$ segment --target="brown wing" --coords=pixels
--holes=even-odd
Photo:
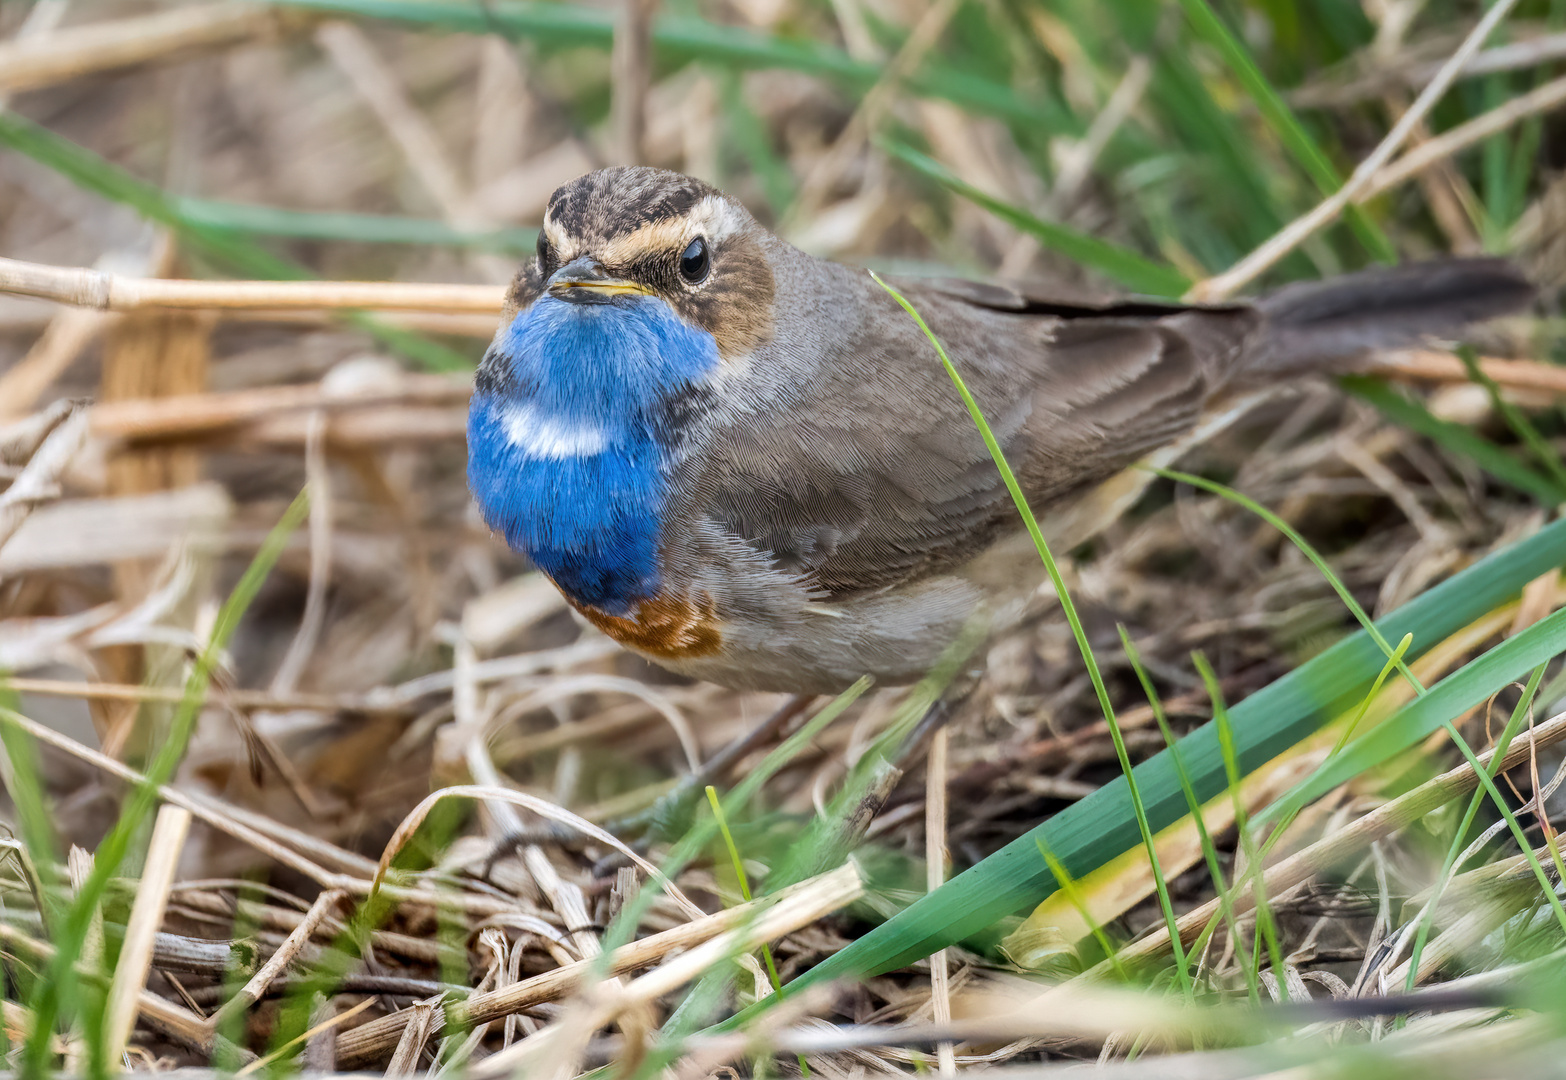
[[[841,356],[779,414],[738,416],[713,434],[694,482],[697,503],[713,518],[773,557],[778,566],[809,575],[826,593],[845,595],[906,583],[960,566],[1019,521],[989,453],[929,343],[893,302],[872,285],[857,298],[873,314],[841,342]],[[1191,428],[1255,320],[1247,307],[1196,313],[1173,306],[1070,297],[1049,299],[966,282],[899,282],[899,286],[942,341],[976,397],[1037,513],[1046,513],[1053,501],[1105,478]]]

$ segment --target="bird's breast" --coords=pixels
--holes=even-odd
[[[606,429],[586,420],[546,412],[533,403],[475,401],[469,420],[469,482],[487,523],[546,574],[587,621],[625,646],[657,660],[678,660],[708,657],[720,651],[722,636],[711,597],[694,595],[666,573],[661,559],[668,486],[667,449],[645,432]]]
[[[475,397],[469,416],[469,484],[487,524],[552,578],[573,603],[619,617],[630,615],[639,603],[657,595],[661,584],[661,539],[668,487],[667,452],[651,434],[634,426],[606,424],[564,412],[543,409],[531,402]]]
[[[572,604],[612,636],[650,655],[678,655],[715,647],[710,615],[699,603],[674,599],[684,594],[663,565],[674,473],[686,450],[686,429],[697,421],[708,392],[704,382],[719,360],[711,334],[682,322],[666,304],[646,296],[624,304],[575,305],[544,297],[499,332],[481,366],[468,418],[469,485],[487,524],[556,583]]]

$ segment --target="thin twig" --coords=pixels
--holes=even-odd
[[[1429,140],[1378,172],[1353,201],[1362,203],[1403,183],[1458,151],[1483,141],[1530,116],[1551,110],[1566,102],[1566,76],[1563,76],[1488,111]]]

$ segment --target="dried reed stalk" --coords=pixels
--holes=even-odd
[[[192,819],[190,812],[180,807],[165,804],[157,815],[144,867],[131,909],[118,961],[109,987],[104,1024],[106,1061],[117,1062],[121,1059],[141,1008],[141,994],[151,968],[156,937],[163,920],[173,880]]]
[[[465,404],[472,390],[466,382],[442,376],[400,373],[383,388],[335,391],[318,383],[256,388],[239,391],[191,394],[147,400],[104,402],[92,407],[92,433],[97,437],[131,442],[197,438],[248,423],[320,411],[382,410],[388,406]]]
[[[724,962],[813,923],[862,896],[864,888],[857,866],[853,862],[813,879],[781,896],[731,929],[726,930],[621,986],[602,983],[593,986],[577,1009],[532,1036],[485,1059],[469,1072],[474,1079],[508,1075],[525,1066],[547,1069],[551,1075],[559,1075],[563,1064],[574,1063],[588,1036],[635,1007],[651,1003]]]
[[[310,17],[280,13],[266,5],[247,3],[215,3],[181,7],[140,17],[101,21],[60,30],[22,42],[0,42],[0,92],[36,89],[106,71],[152,62],[166,62],[185,57],[194,51],[217,49],[280,35],[291,27],[307,25]]]
[[[947,829],[948,729],[943,725],[932,737],[928,754],[926,793],[926,836],[927,890],[933,892],[944,884],[948,853],[946,839]],[[940,949],[930,957],[933,1018],[938,1025],[949,1023],[952,1019],[948,950]],[[936,1044],[939,1076],[953,1078],[956,1074],[954,1046],[948,1040]]]
[[[96,309],[126,311],[142,308],[308,310],[330,308],[498,314],[504,302],[505,286],[495,286],[385,282],[265,281],[239,282],[128,278],[107,271],[82,268],[61,268],[0,258],[0,291]]]
[[[842,904],[835,898],[859,891],[858,871],[849,865],[800,884],[771,897],[729,908],[629,943],[598,959],[582,960],[487,993],[476,994],[448,1008],[446,1022],[467,1026],[498,1020],[532,1006],[560,999],[579,988],[597,969],[614,976],[645,967],[677,950],[690,950],[748,926],[753,934],[772,930],[773,923],[762,924],[763,914],[782,906],[797,919],[829,903]],[[364,1065],[395,1047],[408,1017],[396,1012],[339,1035],[339,1063],[349,1067]]]

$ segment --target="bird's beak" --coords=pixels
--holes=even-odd
[[[550,278],[546,288],[551,296],[573,303],[607,303],[622,295],[650,294],[651,290],[636,282],[609,276],[598,261],[590,257],[581,257],[560,268]]]

